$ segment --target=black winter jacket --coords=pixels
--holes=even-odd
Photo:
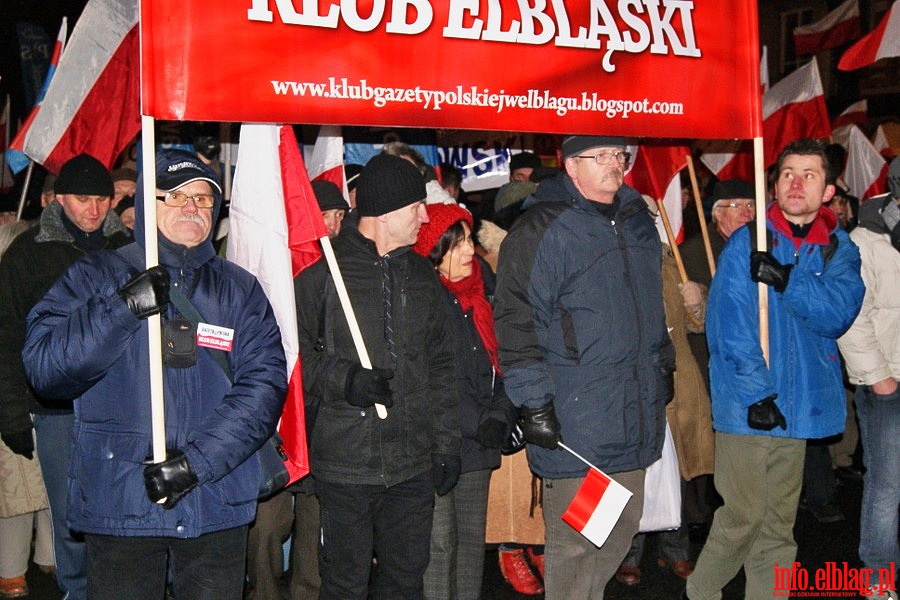
[[[432,453],[457,454],[460,448],[458,405],[451,341],[446,328],[444,291],[428,261],[403,247],[379,257],[374,242],[350,228],[333,241],[334,250],[372,364],[377,367],[393,369],[394,375],[390,382],[393,404],[382,421],[373,408],[363,409],[349,404],[344,396],[348,371],[359,361],[345,317],[324,259],[306,269],[295,280],[299,336],[308,415],[315,415],[310,438],[311,474],[325,482],[394,485],[430,470]],[[392,283],[392,324],[398,364],[392,365],[385,336],[385,305],[383,295],[383,268],[389,271]]]
[[[12,242],[0,262],[0,431],[7,433],[25,431],[31,429],[31,420],[28,413],[72,412],[72,401],[41,399],[40,404],[27,383],[22,365],[21,354],[25,339],[27,314],[71,264],[87,253],[79,246],[62,222],[62,205],[52,201],[42,212],[39,225],[23,232]],[[109,211],[103,226],[105,247],[111,249],[120,247],[131,242],[131,236],[114,211]]]
[[[453,342],[454,355],[453,360],[456,367],[456,378],[459,394],[459,419],[461,434],[461,460],[463,473],[499,467],[500,461],[500,448],[487,448],[477,441],[476,434],[480,425],[491,418],[507,424],[507,434],[512,425],[514,412],[504,390],[502,377],[494,374],[493,366],[472,320],[471,312],[463,313],[457,299],[450,291],[446,291],[443,305],[447,316],[447,327]]]
[[[666,330],[661,285],[661,248],[658,233],[640,195],[626,185],[617,192],[618,208],[612,220],[600,211],[597,204],[584,198],[565,173],[542,183],[535,196],[525,202],[532,207],[518,219],[501,246],[495,302],[495,321],[507,394],[515,405],[534,408],[553,401],[564,443],[596,466],[611,473],[645,468],[660,457],[664,434],[665,372],[674,368],[674,353]],[[588,467],[563,449],[551,450],[529,444],[527,449],[530,466],[536,474],[549,478],[581,477]]]

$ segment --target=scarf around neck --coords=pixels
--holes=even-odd
[[[440,281],[457,299],[464,313],[472,309],[473,317],[473,322],[496,372],[500,373],[498,358],[498,344],[494,330],[492,307],[485,296],[480,264],[477,258],[473,258],[472,267],[472,272],[468,277],[453,283],[440,274]]]

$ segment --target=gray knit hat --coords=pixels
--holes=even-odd
[[[603,147],[618,147],[624,149],[627,147],[626,138],[618,136],[597,136],[571,135],[564,138],[562,144],[562,151],[564,159],[572,157],[592,148]]]
[[[357,211],[361,217],[383,215],[417,202],[423,201],[427,195],[423,178],[418,169],[410,162],[400,157],[386,154],[378,154],[368,161],[359,177],[356,195]]]

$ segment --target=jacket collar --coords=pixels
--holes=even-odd
[[[72,243],[76,242],[63,223],[63,206],[54,200],[44,208],[40,216],[39,231],[34,240],[41,243],[53,241],[58,242]],[[114,210],[110,210],[105,219],[102,226],[103,237],[107,238],[117,233],[125,235],[130,235],[127,229],[123,224]]]
[[[767,209],[767,218],[775,230],[792,240],[795,248],[799,248],[804,241],[811,244],[824,245],[829,244],[829,236],[837,226],[837,216],[825,206],[821,206],[808,234],[804,239],[794,238],[789,224],[781,210],[776,202],[772,202]]]

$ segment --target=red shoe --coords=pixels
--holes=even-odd
[[[17,598],[27,596],[29,592],[24,574],[23,576],[8,578],[0,578],[0,598]]]
[[[534,547],[529,546],[526,550],[526,556],[533,567],[537,570],[540,577],[543,580],[545,576],[544,565],[544,553],[538,554],[534,551]]]
[[[693,573],[694,567],[693,561],[685,560],[669,561],[663,558],[657,558],[657,563],[660,568],[671,568],[671,569],[675,575],[683,579],[686,579]]]
[[[524,550],[520,548],[498,549],[499,567],[502,575],[515,591],[527,595],[536,595],[544,592],[544,588],[529,565],[526,559]]]

